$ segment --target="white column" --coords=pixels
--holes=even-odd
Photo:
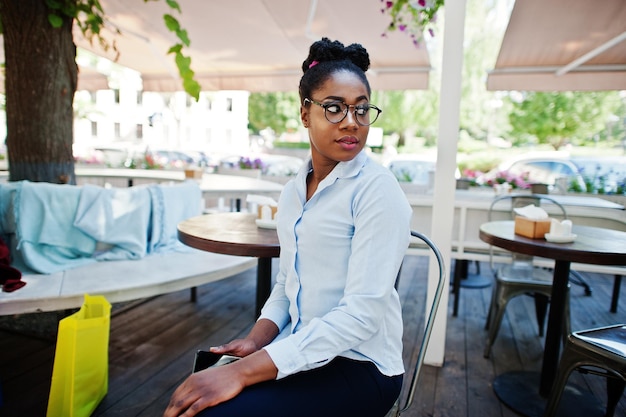
[[[442,366],[444,361],[450,271],[452,270],[451,256],[452,231],[454,211],[456,155],[459,126],[464,33],[466,0],[447,0],[445,4],[444,37],[441,69],[442,70],[440,94],[439,125],[439,132],[437,144],[438,154],[435,175],[431,231],[432,239],[442,252],[446,266],[447,278],[428,349],[425,358],[425,363],[436,366]],[[436,259],[431,255],[429,266],[429,304],[434,294],[438,273]]]

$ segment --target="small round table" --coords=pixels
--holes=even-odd
[[[549,394],[556,374],[559,361],[561,332],[565,307],[571,262],[607,265],[626,265],[626,232],[596,227],[574,225],[572,232],[578,236],[572,243],[551,243],[543,239],[532,239],[514,234],[514,221],[496,221],[482,224],[479,233],[480,239],[491,245],[497,246],[514,252],[556,260],[555,264],[547,329],[546,333],[541,374],[515,371],[499,375],[494,382],[494,389],[500,400],[520,414],[528,416],[541,416],[545,407],[546,399]],[[591,401],[578,401],[574,398],[570,401],[565,397],[560,401],[569,405],[571,412],[568,416],[583,415],[587,417],[604,414],[603,410]]]
[[[256,216],[248,213],[229,212],[203,215],[184,220],[178,224],[178,237],[181,242],[191,247],[198,249],[216,253],[240,256],[258,257],[257,280],[256,315],[258,316],[263,305],[271,293],[271,266],[272,258],[280,256],[280,248],[276,230],[259,228],[255,223]]]

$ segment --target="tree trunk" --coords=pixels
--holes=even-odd
[[[65,18],[61,28],[54,29],[48,20],[49,11],[44,0],[0,0],[0,17],[3,29],[5,60],[5,80],[7,127],[7,145],[10,181],[27,180],[35,182],[66,183],[75,184],[74,163],[72,148],[73,138],[73,99],[77,83],[76,49],[72,36],[72,18]]]

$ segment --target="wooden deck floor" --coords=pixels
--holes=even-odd
[[[190,372],[195,350],[217,344],[245,334],[253,323],[255,283],[254,269],[228,279],[205,285],[198,289],[197,303],[189,303],[189,291],[182,291],[115,308],[111,323],[109,392],[94,414],[98,416],[160,416],[172,391]],[[425,366],[413,407],[405,416],[507,417],[516,415],[499,402],[492,389],[493,377],[507,370],[539,370],[543,339],[538,337],[534,316],[533,305],[529,297],[520,297],[511,302],[490,359],[484,359],[482,355],[485,335],[483,328],[491,289],[480,289],[462,289],[459,317],[452,317],[449,309],[445,363],[441,368]],[[54,342],[0,329],[0,388],[2,395],[0,417],[36,417],[45,415],[54,355]],[[622,288],[619,309],[614,315],[608,312],[612,280],[610,276],[585,274],[593,288],[593,295],[588,298],[580,287],[573,286],[571,303],[573,330],[626,321],[626,289]],[[422,328],[424,284],[425,275],[415,273],[426,268],[426,257],[406,257],[399,290],[403,300],[405,318],[406,362],[414,353],[408,344],[417,337]],[[604,381],[601,377],[575,375],[576,382],[593,391],[599,398],[604,399]],[[626,398],[622,397],[616,416],[626,416]],[[482,264],[483,273],[488,272],[488,265]]]

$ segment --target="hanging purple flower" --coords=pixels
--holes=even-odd
[[[434,36],[433,24],[436,20],[436,15],[438,11],[444,4],[444,0],[397,0],[393,1],[385,0],[380,0],[385,2],[385,8],[380,10],[384,13],[388,13],[391,18],[391,22],[387,28],[386,32],[397,30],[411,35],[411,40],[418,48],[423,39],[425,31],[431,36]]]

